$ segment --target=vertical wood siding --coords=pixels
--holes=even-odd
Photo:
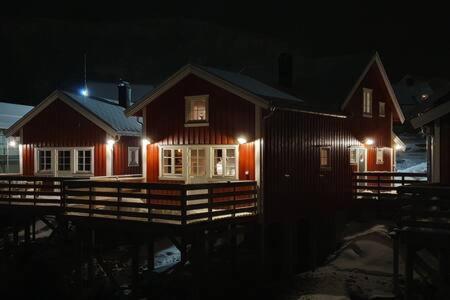
[[[137,174],[141,174],[142,170],[141,168],[142,164],[142,151],[139,151],[139,166],[133,167],[128,167],[128,147],[140,147],[140,137],[130,137],[122,136],[119,141],[114,144],[113,159],[113,174],[116,175]]]
[[[369,137],[374,139],[376,147],[392,147],[392,121],[398,119],[386,86],[382,78],[379,68],[374,63],[361,83],[345,109],[345,113],[350,116],[351,124],[351,129],[356,138],[362,142]],[[373,89],[372,118],[363,117],[363,88]],[[372,151],[368,151],[368,171],[391,171],[391,164],[376,165],[373,155],[369,155]],[[379,102],[386,102],[385,117],[379,117]],[[373,170],[371,166],[376,166]]]
[[[148,146],[147,161],[147,175],[148,181],[158,181],[158,165],[159,161],[157,144],[162,145],[200,145],[237,144],[237,137],[244,136],[250,143],[240,146],[240,159],[239,163],[240,173],[240,179],[254,179],[254,150],[253,141],[255,137],[255,105],[229,92],[193,75],[189,75],[156,99],[146,107],[147,122],[146,127],[147,136],[153,144]],[[185,127],[185,96],[193,96],[196,95],[209,95],[209,126],[201,127]],[[249,175],[245,175],[245,170],[249,170]]]
[[[39,147],[94,147],[94,176],[102,176],[106,175],[106,133],[101,129],[90,121],[68,106],[60,100],[56,100],[23,127],[23,173],[26,175],[34,175],[34,148]]]
[[[349,147],[358,145],[359,143],[352,134],[349,127],[349,120],[294,112],[278,111],[271,116],[265,121],[264,148],[264,169],[263,173],[264,183],[264,210],[266,219],[270,222],[275,222],[289,219],[298,220],[315,213],[331,213],[337,209],[350,206],[351,196],[351,176],[352,168],[349,161]],[[319,159],[320,146],[331,147],[331,169],[321,171]]]

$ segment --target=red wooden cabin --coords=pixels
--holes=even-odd
[[[43,101],[8,129],[7,135],[20,137],[21,167],[21,174],[26,175],[84,177],[120,175],[141,173],[141,125],[135,117],[126,118],[123,112],[125,108],[112,101],[92,96],[84,96],[63,91],[56,90]]]
[[[179,70],[149,94],[126,110],[126,115],[143,117],[143,135],[148,146],[144,150],[144,175],[149,182],[166,181],[199,182],[238,180],[256,180],[260,188],[260,210],[270,222],[282,221],[289,217],[300,219],[312,209],[331,212],[348,205],[351,198],[351,170],[368,171],[391,171],[393,167],[393,142],[392,125],[394,121],[403,121],[403,117],[379,57],[376,53],[357,66],[346,82],[349,86],[336,82],[339,92],[327,99],[318,89],[316,95],[305,93],[304,101],[244,75],[190,64]],[[313,87],[324,78],[317,72],[312,72],[308,82]],[[331,74],[331,68],[325,74]]]

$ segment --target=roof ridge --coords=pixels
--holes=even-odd
[[[108,104],[114,105],[119,107],[123,107],[118,104],[117,100],[104,98],[96,96],[89,96],[79,95],[74,92],[67,91],[65,90],[61,90],[63,93],[71,97],[74,96],[87,98],[91,99]]]

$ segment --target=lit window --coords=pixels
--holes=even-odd
[[[38,150],[38,172],[50,172],[52,169],[52,151],[48,150]]]
[[[237,176],[236,175],[236,150],[233,148],[225,148],[223,149],[214,149],[213,154],[214,152],[214,164],[213,169],[214,167],[213,176],[233,177]]]
[[[206,149],[189,149],[190,160],[189,171],[189,175],[193,177],[202,177],[206,176]]]
[[[331,148],[329,147],[320,147],[320,167],[323,168],[329,168],[330,166],[330,154]]]
[[[209,95],[201,95],[199,96],[191,96],[185,97],[186,105],[186,123],[192,122],[195,123],[208,123],[208,105]]]
[[[91,172],[92,168],[92,150],[78,150],[77,153],[77,161],[78,159],[77,166],[77,171],[80,172]]]
[[[363,115],[366,116],[372,116],[372,91],[373,90],[364,88],[363,91]]]
[[[381,117],[385,117],[385,102],[379,102],[379,116]]]
[[[139,166],[139,147],[128,147],[128,166],[131,167]]]
[[[58,151],[58,171],[71,171],[71,151],[69,150],[62,150]]]
[[[181,149],[164,149],[163,147],[162,152],[162,161],[163,163],[162,168],[162,172],[164,176],[181,176],[183,173],[183,150]]]
[[[376,151],[376,164],[383,164],[384,162],[383,151],[384,153],[383,148],[377,148]]]
[[[357,162],[357,149],[355,148],[351,148],[350,151],[350,164],[356,164]]]

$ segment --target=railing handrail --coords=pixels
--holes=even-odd
[[[403,176],[408,177],[427,177],[428,175],[427,173],[423,173],[405,172],[395,172],[375,171],[368,171],[366,172],[353,172],[352,175],[355,176],[394,176],[399,177]]]

